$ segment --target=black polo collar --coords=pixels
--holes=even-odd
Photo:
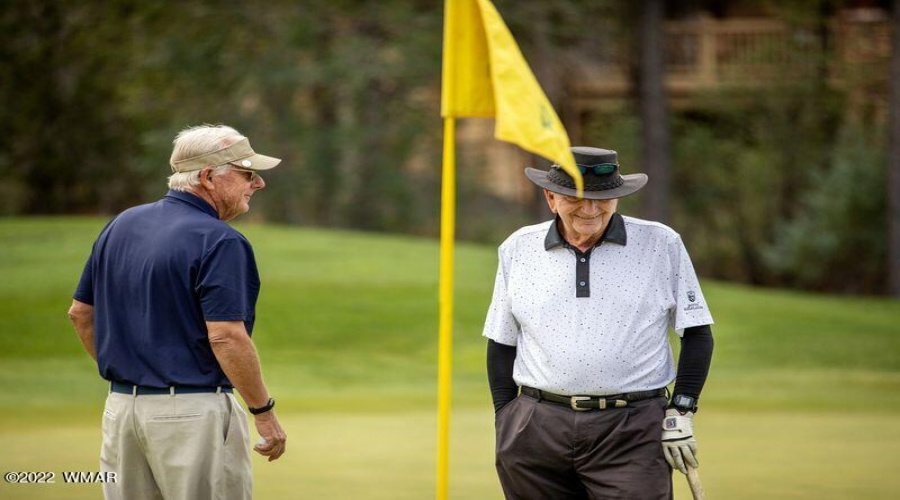
[[[618,244],[624,246],[627,244],[627,235],[623,217],[618,213],[614,213],[611,218],[607,227],[600,239],[595,243],[594,247],[598,246],[604,241]],[[561,246],[569,245],[562,236],[558,226],[559,220],[558,215],[552,223],[547,233],[545,240],[545,250],[549,250]]]
[[[172,190],[169,190],[165,197],[175,199],[193,206],[217,219],[219,218],[218,213],[214,207],[201,198],[191,193]]]

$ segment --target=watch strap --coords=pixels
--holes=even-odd
[[[264,406],[256,408],[250,407],[248,405],[248,411],[254,415],[258,415],[266,412],[271,410],[275,405],[275,399],[269,398],[268,402]]]

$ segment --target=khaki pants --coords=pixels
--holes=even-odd
[[[249,499],[252,494],[249,436],[246,414],[231,393],[215,393],[135,396],[110,392],[106,402],[102,425],[101,472],[116,472],[116,482],[104,484],[104,498],[115,500],[165,499],[170,500]]]

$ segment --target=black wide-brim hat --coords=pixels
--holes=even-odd
[[[620,175],[616,151],[590,147],[579,147],[571,147],[576,165],[583,171],[584,189],[584,198],[598,200],[621,198],[633,194],[645,186],[648,181],[647,175],[642,173],[625,175]],[[552,192],[568,196],[577,196],[577,192],[574,179],[558,165],[553,164],[548,172],[530,167],[525,169],[526,176],[535,184]]]

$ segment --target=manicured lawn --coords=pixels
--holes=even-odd
[[[248,225],[240,227],[254,244],[263,281],[255,339],[290,442],[288,455],[276,463],[254,462],[256,498],[335,498],[420,499],[434,496],[437,243],[431,240],[358,233]],[[749,288],[706,281],[703,288],[715,317],[716,352],[711,375],[695,425],[701,449],[701,473],[709,498],[897,498],[900,493],[900,430],[896,425],[900,402],[900,303],[882,299],[823,296]],[[9,470],[57,471],[57,484],[62,470],[97,470],[100,417],[105,388],[64,316],[91,243],[106,221],[92,218],[0,219],[0,391],[0,469]],[[479,336],[493,283],[495,248],[461,244],[457,256],[454,403],[452,429],[451,496],[456,499],[502,498],[493,470],[493,424],[484,372],[484,340]],[[95,485],[1,485],[0,498],[97,498]],[[677,498],[691,498],[680,476],[676,476]]]

